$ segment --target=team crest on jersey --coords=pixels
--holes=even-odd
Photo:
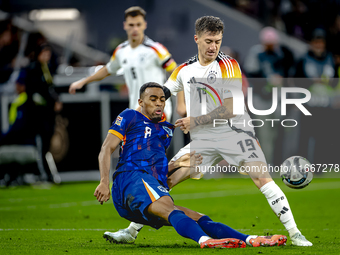
[[[165,126],[163,126],[163,128],[168,134],[168,135],[172,137],[173,135],[173,133],[171,129]]]
[[[118,116],[115,122],[115,126],[116,125],[120,126],[121,124],[121,120],[122,122],[123,118],[124,117]]]
[[[209,74],[207,78],[208,83],[212,84],[213,83],[216,81],[216,76],[217,72],[212,70],[209,72]]]
[[[161,192],[168,193],[168,191],[166,190],[167,189],[162,186],[159,186],[157,187]]]

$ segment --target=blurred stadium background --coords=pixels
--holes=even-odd
[[[282,128],[278,124],[273,128],[257,130],[269,163],[278,165],[289,156],[298,155],[307,157],[312,163],[339,164],[338,158],[340,139],[339,103],[340,27],[340,0],[226,0],[222,1],[204,0],[127,0],[123,1],[111,0],[92,1],[88,0],[0,0],[0,132],[5,135],[13,121],[10,109],[16,106],[21,70],[33,60],[35,48],[46,43],[52,46],[51,67],[54,71],[53,80],[54,88],[63,104],[62,110],[57,113],[55,131],[47,157],[47,165],[42,164],[41,140],[37,139],[31,147],[0,145],[0,254],[58,254],[68,252],[76,254],[122,253],[127,254],[144,253],[189,254],[198,252],[197,244],[178,235],[173,228],[164,227],[158,231],[145,226],[134,244],[114,245],[105,242],[102,237],[104,230],[114,231],[127,227],[128,222],[120,217],[110,202],[100,206],[93,196],[99,177],[97,156],[108,129],[119,112],[128,107],[128,96],[123,76],[109,77],[98,84],[89,85],[74,96],[67,93],[71,83],[94,72],[99,66],[106,63],[117,45],[127,39],[122,25],[124,9],[137,4],[146,10],[148,27],[145,33],[152,39],[165,45],[179,65],[198,52],[193,38],[195,20],[204,15],[220,16],[225,24],[222,50],[237,58],[247,79],[245,85],[253,88],[255,96],[262,102],[270,103],[271,88],[282,85],[309,88],[315,98],[306,107],[313,115],[305,118],[294,108],[289,108],[285,119],[292,118],[300,122],[295,128]],[[176,203],[207,214],[214,220],[226,223],[242,232],[261,235],[276,234],[287,234],[252,181],[235,173],[234,179],[226,178],[198,180],[189,180],[170,191]],[[313,242],[314,247],[295,247],[247,248],[227,251],[233,254],[339,254],[340,247],[339,238],[339,181],[337,172],[332,175],[318,174],[307,188],[300,190],[289,189],[280,180],[275,180],[288,197],[300,230]],[[309,77],[305,74],[300,62],[315,45],[310,42],[320,38],[326,48],[314,60],[322,70],[320,75]],[[264,44],[272,39],[272,32],[260,40],[262,29],[269,26],[276,29],[274,34],[279,35],[279,44],[289,50],[293,58],[284,50],[270,52],[258,71],[259,63],[253,60],[264,52]],[[185,144],[185,138],[177,129],[169,153],[169,159]],[[274,67],[278,64],[278,76],[262,73],[268,66]],[[199,252],[210,253],[223,252],[209,249]],[[174,109],[173,121],[180,117]],[[62,185],[49,184],[45,180],[53,181]],[[39,185],[20,185],[35,182]],[[231,176],[220,174],[214,178]],[[332,61],[324,63],[329,55]],[[274,58],[266,64],[272,53]],[[39,115],[40,120],[49,116]],[[33,118],[30,124],[36,128]],[[267,118],[278,118],[275,114]],[[270,108],[265,104],[258,107]],[[291,80],[300,77],[304,80]],[[262,117],[253,115],[257,120]]]
[[[313,115],[295,128],[283,129],[278,124],[265,135],[259,135],[269,163],[278,165],[287,157],[296,154],[307,157],[312,163],[338,163],[339,125],[338,83],[330,82],[330,78],[337,78],[339,73],[340,2],[335,0],[318,1],[312,0],[262,0],[254,1],[240,0],[208,1],[204,0],[168,1],[163,0],[125,1],[92,1],[64,0],[54,1],[2,0],[0,4],[1,38],[7,37],[0,42],[1,76],[0,92],[1,100],[0,124],[3,135],[8,130],[11,104],[17,96],[15,85],[20,73],[20,69],[30,63],[35,46],[48,42],[52,47],[55,71],[52,81],[64,107],[57,115],[55,130],[50,149],[54,159],[49,161],[48,168],[60,171],[61,181],[88,180],[99,180],[97,156],[108,129],[118,113],[128,106],[128,96],[123,76],[110,77],[100,82],[100,86],[90,85],[75,95],[70,95],[66,92],[71,83],[94,72],[99,66],[107,63],[113,51],[118,44],[126,40],[126,34],[122,26],[124,10],[133,5],[138,5],[146,9],[148,26],[145,34],[166,46],[178,64],[182,63],[198,52],[193,38],[195,21],[199,16],[208,15],[219,16],[225,22],[225,28],[222,49],[236,57],[248,79],[248,85],[254,88],[254,93],[262,97],[253,78],[264,77],[266,84],[271,77],[255,74],[248,58],[255,46],[263,42],[259,35],[262,29],[269,26],[275,28],[279,39],[279,44],[285,46],[292,53],[293,61],[286,64],[287,73],[280,76],[284,78],[283,86],[300,86],[289,81],[288,77],[304,77],[297,74],[298,63],[311,46],[310,42],[316,38],[315,29],[321,29],[319,38],[325,40],[327,50],[333,58],[331,65],[332,71],[317,78],[325,78],[327,91],[320,94],[321,102],[308,106]],[[183,137],[177,129],[168,157],[175,154],[184,144]],[[288,115],[299,120],[304,118],[292,108]],[[179,117],[174,109],[173,121]],[[5,161],[0,161],[0,168],[4,169]],[[13,151],[20,158],[20,151]]]

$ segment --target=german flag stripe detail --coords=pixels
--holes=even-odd
[[[220,69],[221,67],[222,78],[242,78],[240,68],[236,60],[222,54],[219,54],[219,58],[220,58],[219,63]]]
[[[157,46],[150,46],[150,48],[151,48],[155,51],[159,58],[159,59],[164,60],[167,58],[171,57],[171,55],[165,47],[160,44],[157,44]]]
[[[168,72],[169,72],[175,69],[176,65],[176,63],[173,58],[170,57],[170,58],[163,63],[162,68],[166,70]]]
[[[177,78],[178,74],[181,69],[187,65],[187,63],[185,63],[181,65],[176,68],[172,73],[170,77],[171,80],[175,81]]]
[[[116,56],[117,51],[122,48],[120,45],[114,50],[114,51],[111,57],[110,61],[114,61]]]

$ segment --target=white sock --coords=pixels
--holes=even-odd
[[[288,230],[289,234],[290,238],[291,237],[297,233],[301,233],[297,227],[293,227],[295,228],[292,228]]]
[[[250,246],[252,246],[249,241],[252,239],[259,237],[256,235],[249,235],[246,239],[246,244]]]
[[[208,236],[203,236],[199,239],[198,243],[201,244],[201,243],[206,241],[213,238],[210,237]]]
[[[290,237],[291,236],[297,232],[300,232],[297,228],[292,212],[287,199],[285,195],[277,184],[273,181],[271,181],[260,188],[260,191],[263,193],[272,209],[281,222],[289,233]]]
[[[137,236],[139,231],[143,228],[144,225],[143,224],[139,224],[137,223],[131,222],[128,228],[127,228],[132,236],[135,237]]]

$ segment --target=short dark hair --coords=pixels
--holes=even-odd
[[[138,6],[133,6],[125,10],[125,21],[128,16],[135,17],[139,15],[140,15],[145,19],[146,14],[145,10]]]
[[[145,90],[148,88],[154,87],[159,88],[163,90],[163,86],[155,82],[150,82],[143,84],[141,88],[140,89],[140,98],[141,100],[144,95]]]
[[[220,33],[220,31],[223,35],[224,25],[223,21],[218,17],[210,16],[209,16],[205,16],[198,18],[195,23],[195,32],[198,36],[205,32]]]

